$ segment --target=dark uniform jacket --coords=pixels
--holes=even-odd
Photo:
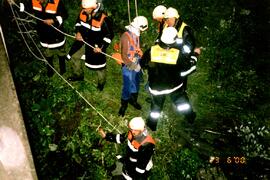
[[[160,91],[161,94],[157,94],[155,95],[168,94],[181,87],[183,83],[183,78],[195,71],[196,67],[196,62],[197,58],[191,53],[187,54],[183,53],[179,45],[175,44],[173,46],[169,47],[164,44],[160,41],[159,43],[153,46],[145,52],[141,60],[141,67],[147,69],[148,73],[150,92],[152,93],[150,89],[157,91]]]
[[[147,173],[152,167],[152,156],[154,152],[155,144],[155,142],[152,137],[148,135],[146,131],[140,135],[136,137],[134,137],[130,131],[127,133],[122,134],[118,134],[116,135],[111,133],[107,133],[106,138],[107,142],[108,141],[119,143],[124,143],[127,139],[127,145],[126,154],[123,159],[124,167],[124,173],[128,174],[131,178],[138,179],[145,177]]]
[[[99,9],[98,10],[95,15],[88,15],[82,11],[81,12],[77,20],[76,27],[76,32],[80,32],[84,40],[89,44],[94,47],[98,47],[102,49],[102,52],[106,53],[106,49],[110,44],[114,36],[113,30],[112,27],[112,22],[111,20],[103,10]],[[101,69],[105,67],[106,65],[106,57],[104,54],[100,53],[94,53],[93,48],[92,48],[87,45],[85,50],[86,55],[86,61],[85,65],[90,68],[93,69]]]
[[[195,42],[195,37],[193,36],[193,32],[191,28],[191,27],[186,24],[180,19],[179,19],[176,24],[175,27],[177,29],[178,33],[178,37],[183,39],[183,41],[182,45],[186,45],[189,46],[190,50],[193,51],[196,45]],[[183,30],[180,29],[183,28]]]
[[[54,21],[53,26],[62,31],[64,30],[63,28],[63,24],[64,20],[68,18],[67,12],[62,1],[63,0],[48,0],[47,4],[43,5],[37,0],[32,0],[32,3],[30,3],[25,6],[26,11],[31,10],[35,16],[39,18],[44,20],[47,19],[53,19]],[[65,35],[61,33],[55,29],[53,27],[46,24],[39,20],[37,20],[36,29],[39,36],[39,38],[40,42],[43,47],[54,48],[60,47],[64,45],[65,41]]]

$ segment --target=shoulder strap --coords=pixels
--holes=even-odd
[[[183,21],[178,32],[178,37],[181,38],[182,38],[183,34],[183,31],[186,26],[189,26],[185,23]]]

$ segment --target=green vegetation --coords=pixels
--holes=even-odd
[[[267,179],[267,168],[269,164],[269,121],[270,117],[269,58],[269,30],[267,26],[269,14],[269,4],[266,0],[258,1],[245,1],[227,0],[215,1],[183,0],[175,1],[171,0],[154,2],[143,0],[138,2],[139,14],[148,17],[149,23],[149,30],[141,36],[144,50],[152,45],[156,35],[156,25],[151,19],[151,14],[154,7],[159,4],[163,4],[177,8],[185,22],[194,29],[198,45],[204,48],[198,63],[197,72],[189,77],[188,93],[197,113],[197,118],[194,126],[188,126],[181,116],[177,116],[171,104],[167,100],[164,110],[164,114],[158,126],[158,131],[153,135],[157,140],[156,152],[154,158],[154,167],[150,179],[193,179],[214,178],[229,179],[233,178],[240,179],[247,177],[253,179]],[[149,96],[144,90],[144,83],[141,83],[141,90],[139,100],[143,107],[143,111],[137,111],[133,107],[129,107],[124,118],[117,117],[117,113],[120,106],[121,82],[121,67],[112,59],[108,58],[108,78],[105,88],[102,93],[96,90],[96,74],[84,68],[85,81],[70,83],[97,109],[95,110],[86,102],[66,83],[56,75],[51,78],[47,78],[45,63],[34,58],[25,47],[24,43],[13,21],[5,22],[8,26],[4,28],[10,54],[11,66],[29,137],[39,179],[109,179],[116,160],[115,156],[123,151],[123,147],[102,141],[96,130],[101,125],[106,131],[125,132],[128,120],[135,116],[147,117],[150,105],[144,99]],[[124,26],[128,24],[128,14],[126,1],[103,0],[105,6],[114,21],[115,38],[112,44],[118,41]],[[67,33],[74,34],[73,27],[81,4],[77,1],[65,0],[66,6],[69,12],[69,18],[65,25]],[[235,161],[228,163],[228,157],[245,157],[247,164],[242,164]],[[220,164],[209,163],[209,156],[220,157]],[[113,126],[109,125],[97,112],[103,115]],[[135,12],[133,3],[131,6],[132,18]],[[108,48],[108,54],[111,54],[113,45]],[[69,45],[74,40],[69,38]],[[28,28],[34,26],[29,22]],[[28,44],[31,39],[27,38]],[[144,76],[145,82],[148,77]],[[70,71],[70,61],[68,67]]]

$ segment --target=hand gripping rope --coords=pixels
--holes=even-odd
[[[12,5],[10,5],[14,18],[20,33],[28,49],[33,56],[37,59],[44,62],[69,86],[88,104],[93,110],[97,112],[98,115],[102,117],[102,119],[110,125],[114,129],[119,133],[121,133],[118,129],[105,118],[89,101],[73,86],[61,75],[58,72],[52,65],[50,65],[39,49],[37,45],[31,35],[28,34],[30,33],[27,33],[30,38],[37,49],[42,57],[42,58],[39,57],[32,51],[23,34],[24,34],[18,22],[18,20],[22,20],[21,19],[16,17],[20,17],[19,16],[17,12],[15,16],[15,14],[14,10],[12,7]],[[75,39],[75,36],[73,36],[63,32],[52,25],[51,25],[52,27],[61,33],[67,36]],[[24,13],[38,20],[43,21],[43,20],[25,11],[24,12]],[[118,60],[107,54],[103,52],[100,52],[103,54],[109,57],[118,61]],[[83,41],[85,44],[92,48],[94,48],[94,47],[84,41]],[[28,32],[26,27],[23,22],[22,24],[23,26],[25,31]],[[16,4],[13,5],[17,6],[18,8],[20,7]]]

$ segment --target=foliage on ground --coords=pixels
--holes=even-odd
[[[138,13],[147,17],[149,21],[149,30],[142,34],[143,50],[149,48],[153,43],[157,35],[156,30],[156,23],[151,20],[151,12],[156,5],[162,4],[175,7],[179,10],[181,17],[193,28],[197,41],[197,47],[202,46],[203,52],[199,59],[197,71],[189,78],[188,93],[197,115],[196,123],[192,127],[184,122],[182,116],[175,113],[174,108],[167,98],[162,117],[158,126],[158,131],[153,134],[157,141],[156,152],[154,158],[154,167],[150,179],[174,179],[203,178],[202,170],[210,173],[213,167],[221,168],[227,178],[237,178],[252,177],[253,179],[266,178],[266,168],[269,161],[269,121],[270,117],[269,106],[269,54],[266,37],[270,35],[265,26],[269,12],[264,8],[268,1],[248,2],[231,0],[213,1],[186,0],[172,1],[138,1]],[[129,107],[124,118],[116,116],[120,105],[121,83],[121,68],[112,59],[108,58],[108,77],[104,92],[99,92],[96,88],[96,74],[84,68],[85,81],[71,83],[73,89],[55,74],[52,78],[47,78],[45,63],[34,58],[25,47],[23,40],[17,33],[17,27],[9,22],[6,31],[6,35],[11,62],[11,66],[29,137],[39,179],[109,179],[116,160],[115,156],[123,152],[124,148],[101,140],[96,129],[101,126],[108,132],[126,132],[128,120],[135,116],[147,117],[150,106],[144,99],[150,95],[143,88],[148,76],[144,75],[139,100],[143,107],[143,111],[137,111],[133,107]],[[119,36],[128,23],[128,16],[127,5],[125,1],[103,0],[105,6],[114,21],[115,38],[112,44],[119,41]],[[80,7],[79,2],[64,0],[69,13],[69,18],[65,25],[69,34],[74,34],[74,25]],[[214,165],[209,163],[209,156],[214,156],[223,158],[237,156],[245,157],[248,163],[242,166],[232,165],[226,163]],[[131,4],[131,18],[135,15],[134,4]],[[63,76],[68,78],[71,63],[67,62],[69,72]],[[77,92],[81,93],[88,102],[81,98]],[[111,45],[108,50],[108,55],[113,51]],[[69,46],[74,39],[68,39]],[[215,176],[224,177],[221,173]],[[101,117],[100,112],[105,118]]]

